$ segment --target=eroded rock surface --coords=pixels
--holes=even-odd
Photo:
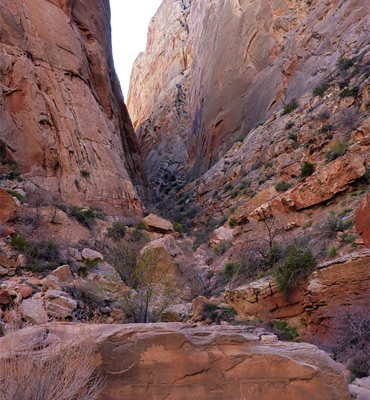
[[[8,0],[0,4],[0,24],[2,33],[0,41],[1,60],[0,65],[1,78],[0,87],[0,136],[1,172],[12,170],[26,174],[36,183],[41,184],[56,194],[59,190],[64,199],[73,204],[88,203],[102,206],[140,212],[141,206],[135,186],[142,181],[139,147],[123,99],[118,81],[113,66],[109,17],[109,0],[94,0],[87,3],[81,0],[67,2],[60,0]]]
[[[192,397],[202,400],[209,399],[215,400],[229,398],[236,400],[271,400],[282,397],[286,400],[349,400],[348,387],[338,367],[328,355],[309,344],[276,342],[266,340],[266,333],[243,327],[193,327],[181,324],[89,325],[48,324],[42,327],[27,328],[17,333],[15,343],[11,344],[14,351],[21,349],[25,342],[30,341],[40,346],[57,346],[62,339],[72,343],[83,342],[88,336],[98,343],[102,359],[102,367],[106,374],[106,386],[99,398],[103,400],[128,399],[188,399]],[[9,343],[10,337],[5,337],[0,340],[0,348],[4,349]]]
[[[367,32],[369,28],[368,9],[366,2],[355,0],[326,1],[322,0],[312,2],[280,0],[254,1],[250,0],[234,1],[185,1],[165,0],[150,24],[146,51],[139,56],[133,68],[128,106],[139,139],[142,145],[146,171],[151,182],[160,182],[160,178],[166,179],[166,174],[182,175],[191,168],[191,177],[199,176],[218,160],[238,137],[244,137],[255,125],[268,119],[272,112],[281,109],[294,98],[299,99],[324,81],[341,55],[352,48],[365,51],[370,42]]]
[[[328,262],[318,266],[317,270],[309,277],[307,281],[288,295],[280,292],[275,281],[264,278],[237,288],[227,290],[225,296],[228,303],[234,307],[240,315],[247,317],[278,318],[290,320],[299,328],[307,332],[302,320],[308,327],[308,332],[322,338],[327,338],[333,335],[333,318],[340,312],[345,313],[351,307],[356,306],[360,309],[367,310],[369,306],[370,253],[367,249]]]

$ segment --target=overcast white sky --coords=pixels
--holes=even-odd
[[[115,67],[117,73],[120,80],[122,90],[126,101],[128,92],[131,69],[134,62],[137,56],[140,52],[145,50],[148,26],[151,19],[161,4],[162,0],[110,0],[111,8],[111,19],[112,31],[113,51]]]

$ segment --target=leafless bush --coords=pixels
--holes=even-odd
[[[74,346],[62,340],[59,346],[50,346],[46,349],[36,347],[30,343],[24,345],[22,351],[16,351],[16,336],[12,334],[5,349],[2,345],[0,357],[0,400],[12,400],[16,399],[29,400],[41,399],[46,400],[92,400],[97,399],[104,386],[104,380],[97,370],[99,363],[99,357],[96,353],[96,347],[92,339],[88,338],[81,344]]]
[[[358,109],[351,108],[347,109],[348,108],[341,110],[339,114],[337,115],[336,116],[335,121],[339,128],[341,130],[348,134],[357,129],[361,124],[361,114]]]
[[[317,117],[321,120],[328,120],[330,118],[331,114],[330,110],[326,108],[322,108],[318,113]]]

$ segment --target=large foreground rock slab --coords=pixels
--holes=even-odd
[[[228,326],[198,327],[182,324],[91,325],[77,325],[60,323],[27,328],[17,333],[15,341],[10,336],[0,339],[0,350],[11,344],[16,352],[23,344],[30,341],[47,351],[54,346],[58,346],[62,338],[75,344],[92,337],[97,343],[102,357],[102,367],[106,374],[106,386],[99,398],[103,400],[190,399],[190,398],[220,400],[228,399],[239,400],[274,400],[280,398],[286,400],[349,400],[348,387],[337,365],[329,356],[312,345],[300,343],[284,343],[265,339],[270,336],[246,327]]]

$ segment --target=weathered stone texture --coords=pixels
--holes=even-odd
[[[218,160],[238,137],[243,136],[258,123],[266,120],[274,111],[279,110],[294,98],[298,99],[321,83],[332,70],[338,58],[349,49],[366,49],[369,44],[369,5],[361,0],[333,1],[320,0],[315,2],[278,0],[254,1],[250,0],[230,1],[189,1],[165,0],[150,24],[146,51],[139,56],[133,68],[128,106],[139,139],[143,147],[144,163],[150,181],[154,182],[167,173],[183,174],[191,168],[190,176],[199,176]]]
[[[338,367],[328,355],[309,344],[276,342],[266,339],[264,332],[257,332],[244,327],[193,327],[181,324],[91,325],[49,324],[42,327],[26,328],[17,334],[13,351],[17,351],[17,344],[21,348],[25,341],[36,342],[39,348],[42,342],[47,346],[57,346],[61,338],[72,343],[83,342],[85,337],[93,338],[99,346],[102,359],[102,367],[106,373],[106,386],[99,398],[103,400],[128,399],[178,399],[184,400],[190,398],[220,400],[227,398],[238,400],[273,400],[280,398],[287,400],[349,400],[348,386]],[[6,348],[8,338],[0,338],[0,348]]]
[[[134,185],[141,182],[140,157],[137,141],[123,99],[113,65],[109,19],[110,15],[108,0],[94,0],[87,3],[81,0],[70,2],[59,0],[7,0],[0,5],[0,25],[2,34],[0,40],[0,90],[0,128],[1,169],[6,172],[13,168],[29,176],[36,183],[42,184],[55,193],[59,190],[65,200],[73,204],[86,203],[140,211],[141,205]]]

